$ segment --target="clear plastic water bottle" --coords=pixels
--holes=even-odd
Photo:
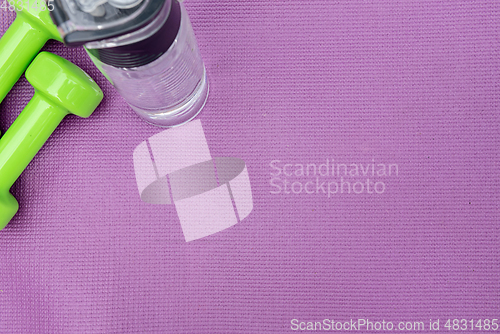
[[[175,0],[106,0],[99,1],[84,0],[67,0],[59,2],[68,7],[64,10],[57,12],[52,16],[67,45],[85,45],[87,52],[98,68],[110,81],[125,100],[139,116],[148,122],[159,126],[170,127],[182,124],[194,118],[202,110],[208,95],[208,82],[206,72],[188,15],[182,3]],[[57,15],[63,13],[69,20],[58,24]],[[79,16],[73,14],[75,7],[81,10],[76,12]]]

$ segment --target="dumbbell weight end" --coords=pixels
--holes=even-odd
[[[2,230],[10,221],[18,211],[19,205],[16,199],[7,191],[0,191],[0,230]]]
[[[40,10],[42,0],[34,0],[29,3],[32,6],[16,8],[17,16],[0,40],[0,102],[2,101],[43,46],[49,39],[62,40],[50,17],[49,10]],[[17,1],[16,5],[25,5],[25,3]]]
[[[45,34],[40,32],[24,20],[22,16],[18,16],[0,40],[0,102],[3,100],[10,90],[18,80],[28,65],[47,41],[50,38]]]

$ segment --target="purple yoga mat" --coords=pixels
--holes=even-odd
[[[252,192],[253,208],[247,217],[216,233],[186,243],[176,205],[144,203],[138,190],[133,154],[137,146],[164,130],[141,121],[88,59],[83,49],[68,49],[51,40],[44,49],[69,59],[90,74],[104,90],[105,100],[88,120],[68,115],[11,190],[20,203],[20,211],[0,235],[0,333],[301,333],[303,328],[353,330],[351,322],[359,332],[398,332],[398,326],[411,326],[407,332],[454,332],[454,319],[463,332],[496,332],[493,319],[500,319],[499,197],[500,9],[499,1],[387,1],[383,0],[241,1],[185,0],[208,73],[211,94],[199,117],[211,157],[232,157],[244,160]],[[34,92],[23,76],[0,106],[0,131],[4,133]],[[0,34],[5,31],[15,15],[0,8]]]

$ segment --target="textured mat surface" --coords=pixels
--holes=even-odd
[[[140,120],[93,65],[82,49],[67,49],[52,41],[43,48],[69,59],[89,73],[103,89],[106,97],[90,119],[67,117],[11,190],[22,206],[16,217],[0,234],[0,333],[283,333],[306,327],[308,321],[331,322],[367,319],[373,322],[423,322],[426,332],[437,319],[442,332],[448,319],[467,319],[467,330],[480,319],[500,318],[499,173],[500,5],[498,1],[377,1],[355,0],[270,1],[186,0],[185,5],[190,14],[210,80],[210,97],[200,117],[212,157],[240,157],[246,164],[253,194],[253,210],[246,219],[221,232],[186,244],[174,206],[142,203],[137,189],[132,156],[135,147],[161,130]],[[0,106],[0,130],[3,134],[33,94],[23,76]],[[0,9],[0,33],[6,30],[15,15]]]

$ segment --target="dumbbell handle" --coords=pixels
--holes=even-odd
[[[28,3],[31,7],[18,12],[15,20],[7,30],[0,40],[0,102],[2,101],[43,46],[49,39],[54,39],[61,40],[57,30],[57,27],[53,24],[48,10],[40,10],[42,0],[30,0]]]
[[[0,139],[0,175],[2,175],[0,182],[0,191],[8,191],[57,127],[68,112],[50,101],[43,95],[35,91],[35,93],[33,97],[7,131]]]

